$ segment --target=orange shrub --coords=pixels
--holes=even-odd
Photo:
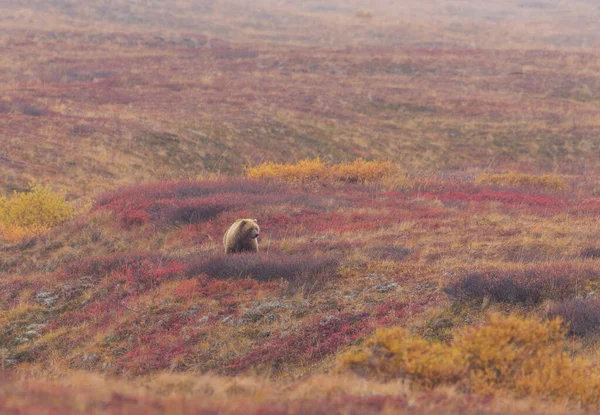
[[[468,391],[486,395],[508,392],[519,397],[536,396],[591,405],[600,404],[600,375],[593,372],[591,364],[583,359],[570,357],[563,351],[565,331],[559,319],[544,322],[533,318],[491,316],[486,325],[458,330],[449,344],[427,341],[417,336],[411,336],[402,328],[379,329],[373,338],[369,339],[362,350],[351,352],[341,357],[341,367],[358,373],[371,375],[386,380],[394,378],[408,378],[417,386],[430,388],[440,384],[455,384]]]
[[[514,172],[507,173],[496,174],[488,173],[483,173],[477,176],[475,182],[479,184],[500,186],[501,187],[521,187],[542,188],[550,190],[562,190],[567,188],[567,184],[560,178],[554,175],[549,174],[538,176]]]

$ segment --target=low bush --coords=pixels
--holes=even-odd
[[[292,255],[280,253],[243,253],[234,255],[223,255],[198,259],[189,263],[186,272],[189,277],[204,274],[212,278],[222,279],[231,278],[250,278],[260,281],[268,281],[280,278],[289,281],[296,286],[305,284],[318,285],[326,281],[333,276],[337,275],[339,261],[331,256],[317,256],[309,254],[301,255]]]
[[[600,247],[588,247],[583,249],[581,254],[583,258],[587,258],[592,259],[600,258]]]
[[[73,217],[73,209],[63,196],[55,192],[48,186],[43,186],[32,181],[28,190],[24,192],[14,192],[11,197],[0,196],[0,235],[9,240],[18,240],[28,236],[46,232],[55,226]]]
[[[481,273],[472,273],[446,286],[444,291],[455,300],[465,302],[474,301],[479,302],[486,298],[492,302],[527,305],[535,305],[546,299],[559,299],[573,297],[577,295],[579,291],[583,290],[587,283],[600,278],[600,271],[593,267],[587,267],[576,264],[561,263],[561,264],[538,265],[523,269],[490,271]]]
[[[161,255],[147,254],[142,252],[124,254],[118,254],[82,259],[71,264],[59,275],[60,279],[67,280],[82,279],[88,282],[98,282],[108,275],[112,275],[138,288],[148,287],[159,284],[161,281],[175,278],[184,272],[184,266],[177,262]]]
[[[94,210],[108,210],[114,212],[119,218],[124,227],[140,226],[150,222],[162,226],[179,226],[204,222],[214,218],[224,212],[242,209],[250,205],[255,207],[272,206],[279,203],[302,204],[302,196],[279,186],[245,180],[228,182],[216,181],[185,181],[163,182],[125,188],[103,195],[95,202]],[[306,200],[311,203],[316,202],[314,197]]]
[[[177,181],[166,181],[121,188],[117,190],[105,193],[96,200],[95,207],[99,208],[107,206],[116,202],[120,202],[136,200],[155,200],[168,199],[185,200],[219,194],[229,194],[233,193],[250,194],[266,194],[271,193],[274,189],[270,186],[260,182],[247,180],[233,180],[229,181],[215,180],[181,180]]]
[[[600,333],[600,300],[596,298],[585,299],[577,298],[565,301],[551,308],[547,315],[550,318],[560,317],[568,326],[568,332],[570,335],[581,336]]]
[[[532,318],[491,316],[485,325],[456,330],[453,339],[450,343],[431,342],[410,334],[403,328],[380,329],[361,349],[342,356],[340,361],[342,369],[385,380],[398,378],[410,380],[414,386],[429,389],[439,385],[457,385],[460,389],[481,395],[494,395],[508,392],[518,397],[531,396],[545,397],[558,401],[569,401],[586,405],[597,405],[600,401],[600,375],[594,372],[590,363],[582,359],[569,357],[564,351],[565,333],[560,319],[545,322]]]
[[[264,345],[259,347],[242,357],[235,359],[227,369],[231,372],[236,373],[252,367],[268,364],[272,369],[277,370],[284,364],[307,363],[321,359],[335,352],[341,347],[349,344],[370,328],[369,321],[366,314],[359,314],[339,313],[334,315],[320,317],[296,333],[277,338]]]

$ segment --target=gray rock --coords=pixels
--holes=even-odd
[[[388,282],[377,285],[375,288],[376,290],[377,291],[381,293],[385,293],[394,290],[398,285],[397,283],[393,282]]]
[[[48,307],[52,306],[56,301],[59,297],[53,293],[51,292],[41,291],[36,294],[36,300],[42,303]]]

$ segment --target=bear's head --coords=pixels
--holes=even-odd
[[[260,233],[260,229],[257,223],[257,219],[243,219],[241,223],[242,229],[242,233],[246,238],[251,239],[257,239]]]

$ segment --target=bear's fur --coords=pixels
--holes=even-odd
[[[256,219],[238,219],[227,231],[224,236],[223,241],[226,254],[248,251],[253,252],[258,252],[258,243],[257,239],[260,233],[260,229]]]

